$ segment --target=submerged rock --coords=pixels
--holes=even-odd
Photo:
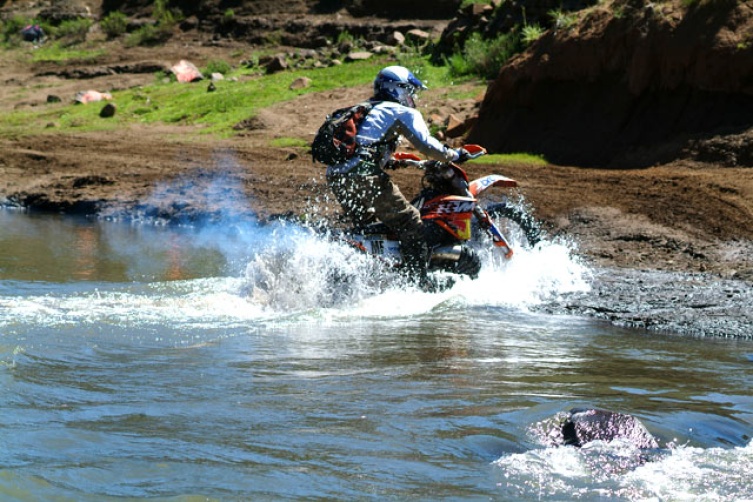
[[[610,442],[616,440],[622,440],[641,450],[659,448],[658,442],[639,420],[633,416],[601,409],[575,408],[568,412],[558,414],[554,417],[539,423],[532,427],[532,432],[548,446],[570,446],[581,447],[589,443],[596,441]]]
[[[658,448],[658,442],[639,420],[633,416],[599,409],[572,409],[569,417],[562,426],[562,433],[565,444],[579,447],[587,443],[599,440],[604,441],[611,441],[617,439],[626,440],[637,448],[642,449]]]

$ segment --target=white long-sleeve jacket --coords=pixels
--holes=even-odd
[[[363,149],[377,145],[396,144],[399,136],[403,136],[424,155],[433,159],[445,161],[453,161],[458,159],[458,153],[453,149],[448,147],[432,136],[424,119],[418,110],[394,102],[384,101],[376,104],[366,116],[360,126],[356,136],[356,142],[359,148]],[[382,148],[383,155],[379,159],[367,158],[358,154],[344,162],[329,167],[326,174],[344,174],[365,160],[377,161],[379,167],[383,167],[393,152]]]

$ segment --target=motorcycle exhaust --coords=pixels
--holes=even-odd
[[[431,256],[431,261],[437,260],[446,261],[459,261],[462,250],[462,245],[449,245],[447,246],[441,246],[433,250]]]

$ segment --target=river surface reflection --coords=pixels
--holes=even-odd
[[[320,271],[335,265],[350,272],[354,262],[347,254],[297,229],[237,224],[198,229],[83,221],[0,211],[0,446],[0,500],[250,500],[265,499],[572,500],[736,500],[752,498],[753,342],[741,340],[701,340],[619,329],[593,319],[535,314],[529,307],[573,288],[588,288],[589,272],[560,244],[516,257],[516,265],[488,261],[479,280],[463,282],[438,295],[397,288],[368,289],[368,280],[336,301],[323,294]],[[660,441],[661,450],[639,453],[624,443],[592,444],[582,449],[548,446],[539,426],[565,410],[589,405],[636,415]]]

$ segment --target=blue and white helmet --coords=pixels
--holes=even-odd
[[[415,101],[416,95],[419,90],[426,89],[426,86],[410,71],[406,68],[401,66],[388,66],[380,71],[374,81],[374,95],[376,99],[396,102],[412,108],[416,107]]]

